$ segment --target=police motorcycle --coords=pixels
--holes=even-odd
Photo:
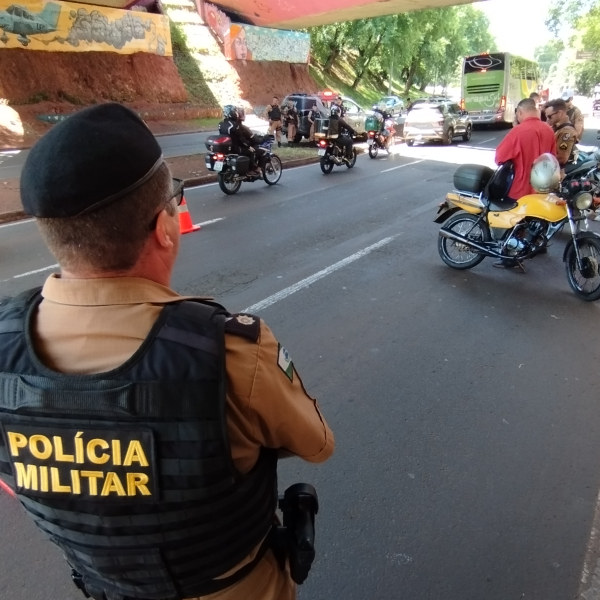
[[[227,195],[233,195],[238,192],[243,182],[254,182],[258,180],[263,180],[270,186],[277,184],[282,176],[282,163],[280,158],[271,151],[275,139],[273,135],[265,135],[253,134],[252,142],[258,146],[255,162],[258,166],[258,170],[250,171],[250,158],[233,152],[233,141],[231,137],[221,134],[209,136],[205,141],[205,145],[208,151],[205,157],[205,167],[212,172],[216,172],[220,189]],[[241,114],[241,119],[243,122],[243,109],[238,109]]]
[[[443,225],[439,231],[438,252],[444,263],[455,269],[470,269],[481,263],[486,257],[513,261],[524,272],[523,261],[540,253],[565,225],[569,225],[571,237],[564,250],[563,257],[568,282],[573,292],[584,301],[600,300],[600,235],[580,230],[580,223],[586,219],[584,212],[593,205],[592,183],[587,180],[570,182],[566,185],[560,186],[560,167],[555,157],[550,154],[543,154],[533,164],[530,182],[536,193],[524,197],[515,203],[505,200],[514,178],[513,164],[509,161],[495,170],[479,165],[462,165],[454,174],[454,191],[447,194],[445,202],[440,205],[435,222]]]
[[[355,147],[352,148],[352,156],[349,160],[345,156],[344,146],[336,142],[343,136],[349,138],[345,133],[340,133],[338,120],[326,118],[315,119],[315,139],[317,139],[318,154],[320,157],[320,165],[321,169],[324,174],[330,174],[335,166],[346,166],[349,170],[355,166],[357,158],[357,152]]]
[[[373,159],[377,157],[379,150],[386,150],[389,155],[390,149],[393,146],[395,139],[394,119],[390,118],[385,120],[383,133],[381,129],[382,116],[376,115],[368,116],[365,122],[365,128],[367,132],[367,139],[369,156]]]

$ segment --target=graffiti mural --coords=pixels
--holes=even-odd
[[[229,38],[230,29],[231,25],[231,21],[227,15],[214,5],[207,2],[202,2],[203,8],[198,7],[200,13],[208,27],[209,27],[222,45],[224,45]]]
[[[310,54],[310,35],[306,33],[257,27],[235,23],[230,26],[228,38],[225,39],[224,45],[225,59],[230,60],[279,61],[291,63],[308,63]]]
[[[92,9],[88,6],[66,2],[40,0],[29,2],[27,8],[16,4],[11,4],[6,0],[0,0],[0,48],[27,48],[35,50],[81,52],[85,51],[108,51],[126,54],[145,52],[166,56],[172,56],[172,51],[168,17],[138,11],[134,12],[102,7]]]

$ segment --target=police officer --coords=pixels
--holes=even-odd
[[[103,104],[79,112],[58,124],[33,146],[22,171],[21,193],[24,209],[36,218],[43,238],[61,266],[61,274],[50,276],[42,289],[31,290],[0,306],[0,478],[14,489],[25,508],[68,558],[77,585],[95,600],[238,598],[295,599],[295,588],[285,563],[281,569],[270,547],[276,500],[276,464],[278,451],[321,463],[333,453],[334,439],[314,399],[307,395],[290,356],[258,316],[228,313],[217,304],[202,298],[181,296],[169,288],[180,240],[177,205],[183,200],[182,182],[172,179],[155,138],[135,112],[116,104]]]
[[[267,106],[265,112],[267,118],[269,122],[269,128],[268,133],[271,135],[275,134],[276,140],[278,144],[278,147],[281,147],[282,114],[282,112],[279,102],[279,97],[274,96],[270,105]]]
[[[580,109],[573,104],[574,91],[570,89],[566,89],[563,93],[561,97],[564,101],[566,105],[568,118],[576,131],[577,135],[577,140],[580,141],[584,130],[584,118]]]
[[[308,121],[310,126],[309,135],[309,142],[314,143],[315,141],[315,124],[316,120],[320,118],[320,112],[315,102],[312,106],[308,114]]]
[[[577,132],[569,119],[567,112],[567,107],[565,101],[561,99],[556,99],[546,103],[544,110],[548,124],[552,127],[555,133],[556,142],[557,158],[564,176],[564,166],[573,159],[573,149],[577,139]]]
[[[288,100],[287,105],[284,110],[284,116],[287,128],[287,135],[288,145],[291,145],[294,141],[299,123],[299,115],[294,103],[292,100]]]
[[[244,116],[243,109],[237,107],[232,105],[226,105],[223,110],[224,119],[219,125],[219,133],[231,137],[233,143],[232,148],[233,152],[249,158],[250,160],[249,174],[260,176],[261,174],[257,161],[258,145],[254,135],[250,129],[243,124]]]

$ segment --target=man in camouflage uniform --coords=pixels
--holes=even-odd
[[[565,90],[562,95],[562,99],[565,101],[567,109],[567,115],[577,134],[578,141],[580,141],[584,130],[584,118],[580,109],[572,104],[574,93],[572,90]]]
[[[545,106],[545,113],[548,123],[553,129],[555,133],[557,150],[557,157],[563,174],[565,165],[573,159],[573,149],[578,137],[576,130],[570,121],[567,112],[567,106],[564,100],[560,99],[549,101]]]

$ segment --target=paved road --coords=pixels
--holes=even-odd
[[[580,302],[569,290],[561,258],[564,239],[530,264],[526,275],[492,269],[490,259],[468,273],[451,270],[441,262],[436,249],[438,227],[432,221],[435,209],[450,186],[458,162],[489,162],[502,131],[477,132],[471,143],[446,147],[401,147],[399,156],[374,160],[362,156],[353,170],[339,169],[324,177],[316,164],[285,172],[279,186],[243,185],[239,195],[224,198],[216,185],[189,190],[186,195],[194,222],[215,221],[184,237],[173,286],[187,294],[212,294],[234,311],[250,307],[286,289],[280,300],[258,310],[288,347],[308,389],[317,396],[337,439],[337,452],[329,462],[316,468],[293,458],[280,463],[281,488],[301,479],[315,483],[319,492],[318,559],[308,582],[300,591],[301,599],[362,600],[505,600],[510,599],[563,600],[576,597],[592,529],[600,483],[600,424],[598,416],[598,305]],[[0,588],[10,600],[79,600],[59,551],[41,538],[13,500],[0,492]],[[21,276],[54,263],[40,241],[33,222],[0,228],[0,293],[11,294],[42,283],[49,270]],[[316,274],[305,287],[295,285]]]

